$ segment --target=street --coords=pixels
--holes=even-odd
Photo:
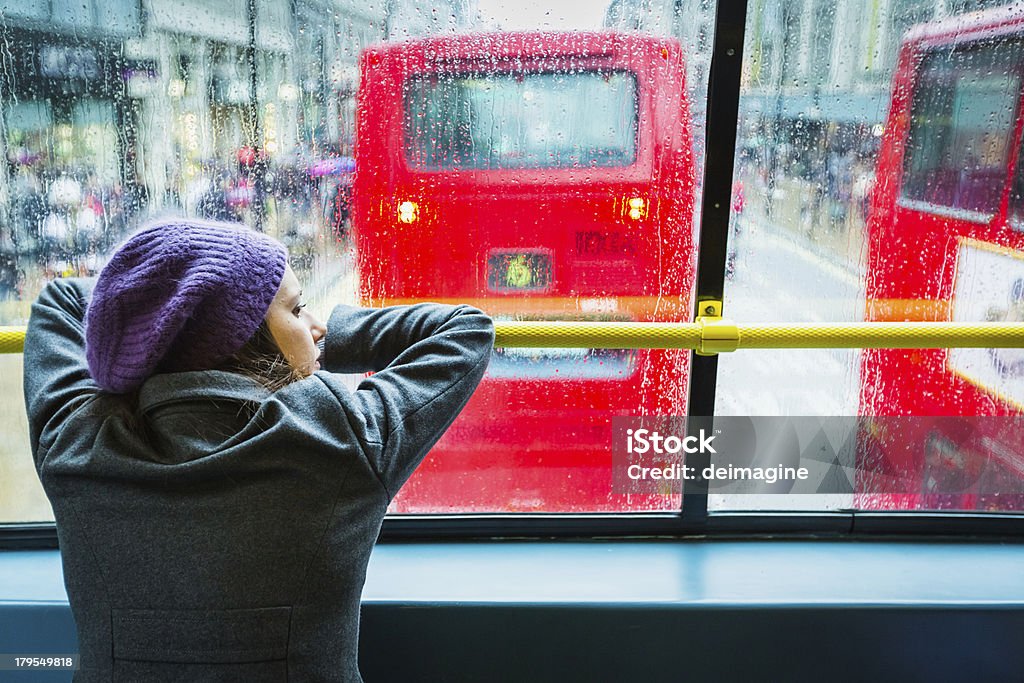
[[[788,231],[747,220],[741,223],[733,277],[726,282],[724,316],[737,323],[772,322],[847,322],[863,320],[864,298],[861,281],[844,262]],[[860,351],[855,349],[785,349],[777,350],[742,350],[719,357],[715,413],[722,416],[833,416],[856,415],[858,406]],[[746,494],[729,496],[713,495],[709,497],[709,510],[824,510],[849,508],[853,495],[828,494],[789,496],[774,494]],[[824,463],[809,460],[810,481],[819,481],[835,473]],[[804,449],[815,434],[799,434],[799,448]],[[842,437],[831,438],[837,451]]]
[[[768,228],[747,221],[736,244],[737,254],[733,277],[726,282],[724,316],[738,323],[851,322],[863,320],[864,297],[860,278],[788,232]],[[859,385],[859,351],[840,349],[794,349],[790,350],[743,350],[720,356],[716,400],[716,415],[856,415]]]

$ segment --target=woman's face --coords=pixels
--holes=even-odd
[[[272,336],[291,368],[302,375],[309,375],[320,368],[319,357],[320,353],[315,343],[326,335],[326,327],[314,316],[305,310],[299,282],[289,265],[286,269],[279,289],[265,317],[270,332]]]

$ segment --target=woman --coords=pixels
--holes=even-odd
[[[282,245],[241,225],[169,221],[139,231],[117,250],[97,280],[51,281],[33,307],[25,345],[25,393],[35,464],[55,514],[67,589],[79,636],[80,666],[74,681],[358,681],[357,650],[360,596],[370,552],[389,502],[470,397],[486,368],[494,336],[490,319],[476,309],[428,304],[376,310],[337,306],[325,326],[306,310]],[[335,374],[374,371],[353,393]]]

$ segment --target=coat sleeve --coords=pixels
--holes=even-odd
[[[483,376],[489,361],[494,339],[493,324],[488,316],[473,307],[430,304],[376,309],[338,306],[330,316],[323,360],[325,369],[333,373],[375,372],[357,387],[354,397],[371,438],[362,446],[391,499],[465,405]]]
[[[48,447],[57,435],[63,420],[100,391],[89,372],[85,354],[84,320],[87,303],[91,296],[93,284],[92,280],[70,279],[58,279],[47,284],[32,307],[25,340],[23,385],[30,435],[30,442],[38,471],[42,464],[39,458],[40,446]]]

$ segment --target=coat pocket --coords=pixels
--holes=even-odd
[[[224,664],[283,660],[287,659],[291,607],[266,607],[262,608],[215,610],[168,610],[112,609],[112,640],[114,660],[198,664]]]

